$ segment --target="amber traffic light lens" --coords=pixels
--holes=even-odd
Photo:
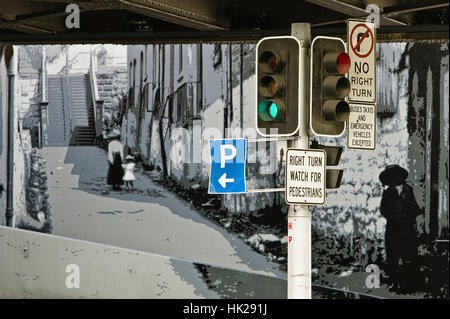
[[[259,89],[259,93],[265,97],[271,97],[275,95],[277,93],[281,86],[282,85],[278,83],[276,78],[272,76],[265,76],[260,80]]]
[[[267,85],[268,92],[272,95],[274,95],[276,93],[278,86],[276,81],[272,78],[271,79]]]
[[[340,101],[336,106],[335,112],[336,114],[336,120],[341,122],[349,120],[348,119],[350,110],[349,105],[346,101]]]
[[[349,80],[345,77],[340,77],[336,83],[336,93],[337,97],[342,98],[344,98],[349,95],[350,91],[350,84]]]

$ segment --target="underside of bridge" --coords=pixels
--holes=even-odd
[[[345,36],[345,21],[350,18],[366,19],[367,15],[379,13],[378,41],[448,40],[448,1],[432,0],[275,0],[137,0],[0,0],[0,42],[29,43],[90,43],[103,41],[113,43],[150,42],[180,42],[255,41],[265,36],[290,34],[290,23],[307,22],[311,24],[313,34]],[[69,4],[77,4],[80,14],[80,28],[67,28],[66,19],[73,11],[65,12]]]

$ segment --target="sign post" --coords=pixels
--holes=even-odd
[[[348,122],[348,130],[347,147],[354,149],[361,149],[374,150],[376,142],[376,33],[375,24],[353,20],[347,20],[347,30],[348,52],[351,63],[350,68],[348,72],[351,88],[348,98],[350,106],[350,112]]]
[[[288,211],[288,245],[287,258],[288,264],[287,268],[288,290],[288,299],[311,299],[311,215],[308,205],[300,205],[290,204]],[[298,104],[300,120],[297,138],[287,142],[288,148],[301,149],[305,150],[310,148],[309,124],[309,118],[308,114],[309,108],[309,53],[311,42],[311,35],[310,24],[306,23],[295,23],[291,25],[291,35],[297,38],[301,43],[299,65],[300,69],[299,96]]]

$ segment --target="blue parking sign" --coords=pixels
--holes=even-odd
[[[245,179],[246,149],[246,140],[242,138],[243,139],[226,139],[210,140],[210,145],[211,167],[208,193],[214,194],[245,193],[246,189]]]

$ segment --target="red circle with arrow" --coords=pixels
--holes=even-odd
[[[356,55],[361,58],[365,58],[370,55],[373,49],[374,43],[374,39],[372,31],[363,23],[359,23],[361,24],[358,24],[352,29],[350,37],[350,46],[352,50],[355,54]],[[371,39],[371,46],[368,52],[364,54],[361,54],[357,52],[358,49],[361,45],[364,40],[370,33]],[[358,41],[354,47],[353,42],[353,35],[355,31],[358,27],[362,27],[366,29],[367,29],[364,33],[363,35]]]

